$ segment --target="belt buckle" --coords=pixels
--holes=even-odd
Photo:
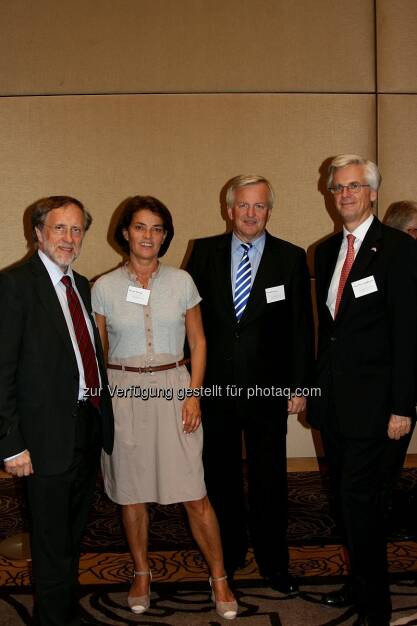
[[[152,373],[153,371],[153,370],[152,366],[146,366],[142,368],[139,368],[139,373]]]

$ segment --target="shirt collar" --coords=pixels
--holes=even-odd
[[[55,288],[59,284],[63,276],[68,275],[71,279],[72,283],[74,283],[74,279],[73,275],[72,268],[69,266],[66,274],[62,271],[60,267],[53,261],[42,251],[38,248],[38,254],[46,269]]]
[[[232,254],[236,252],[242,252],[241,244],[247,242],[242,241],[233,231],[232,240]],[[250,242],[257,252],[259,252],[259,246],[265,242],[266,236],[265,230],[260,236]]]
[[[343,225],[343,235],[344,241],[349,233],[355,236],[354,237],[362,242],[364,239],[371,225],[374,218],[374,216],[372,213],[368,218],[357,227],[354,231],[350,232]]]

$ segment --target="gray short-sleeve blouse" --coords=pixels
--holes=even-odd
[[[191,276],[183,270],[160,264],[153,275],[149,285],[150,294],[147,306],[126,301],[129,286],[139,287],[136,278],[123,266],[99,278],[94,285],[92,291],[92,307],[94,312],[105,316],[109,341],[109,361],[142,357],[149,363],[158,361],[157,355],[171,355],[175,359],[182,359],[185,336],[185,317],[186,311],[197,305],[201,299]]]

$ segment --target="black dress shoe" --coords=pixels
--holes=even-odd
[[[298,585],[294,578],[291,574],[287,573],[277,573],[273,575],[268,577],[268,586],[284,594],[294,594],[298,592]]]
[[[353,626],[390,626],[390,620],[388,619],[389,620],[382,618],[375,618],[369,617],[365,615],[360,615],[356,621],[354,622]]]
[[[323,594],[321,598],[321,603],[327,606],[331,607],[340,608],[344,608],[355,604],[355,599],[353,591],[352,586],[348,584],[344,584],[340,589],[330,592]]]
[[[388,529],[387,534],[387,539],[390,541],[415,541],[417,537],[416,536],[416,529],[404,528],[397,528],[393,529]]]

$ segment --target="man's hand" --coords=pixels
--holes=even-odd
[[[306,407],[306,398],[303,396],[294,396],[288,400],[288,404],[287,409],[289,414],[297,414],[302,412],[305,411]]]
[[[391,414],[389,421],[388,428],[388,436],[389,438],[398,440],[399,439],[410,432],[412,422],[410,417]]]
[[[33,474],[33,469],[30,454],[28,450],[24,450],[20,455],[13,459],[8,461],[4,461],[4,468],[6,472],[14,476],[20,477],[27,476]]]

